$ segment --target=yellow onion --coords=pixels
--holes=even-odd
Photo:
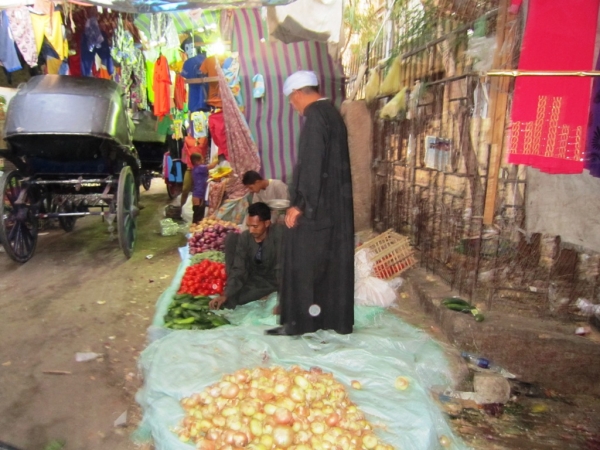
[[[287,426],[278,426],[273,429],[273,438],[275,445],[279,448],[287,448],[293,445],[294,433],[291,427]]]
[[[274,414],[274,417],[277,424],[282,425],[288,425],[292,423],[293,421],[292,413],[287,409],[282,407],[278,407]]]
[[[396,379],[395,384],[396,389],[401,390],[405,390],[407,389],[409,385],[409,381],[408,378],[401,376]]]

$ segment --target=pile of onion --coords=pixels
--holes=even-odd
[[[285,449],[300,450],[320,449],[351,450],[393,450],[393,447],[380,441],[360,410],[349,400],[344,386],[335,380],[331,373],[324,373],[320,368],[312,368],[309,372],[294,365],[289,371],[280,367],[245,369],[226,376],[219,382],[208,387],[204,391],[181,400],[186,416],[177,432],[182,441],[195,443],[198,450],[235,450],[247,448],[257,450]]]

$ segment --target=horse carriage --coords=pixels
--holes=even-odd
[[[8,256],[20,263],[28,261],[36,251],[39,219],[57,219],[65,232],[72,231],[78,218],[90,215],[100,215],[106,220],[112,233],[115,221],[120,246],[127,258],[131,257],[135,245],[141,165],[133,142],[133,126],[124,107],[121,88],[110,80],[50,75],[33,77],[21,87],[10,103],[6,114],[5,137],[8,149],[0,150],[0,156],[12,162],[17,170],[5,172],[0,179],[0,240]]]

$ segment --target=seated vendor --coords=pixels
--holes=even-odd
[[[289,200],[289,194],[287,185],[282,181],[275,179],[263,179],[259,173],[255,171],[248,171],[243,175],[242,182],[253,195],[252,199],[252,203],[261,202],[267,203],[272,200]]]
[[[227,308],[231,308],[261,299],[278,290],[281,266],[280,254],[282,239],[282,226],[270,223],[271,211],[266,203],[259,202],[249,205],[246,221],[247,230],[239,234],[232,233],[227,236],[225,243],[225,253],[227,280],[225,295],[213,299],[208,306],[213,309],[218,309],[223,305]]]

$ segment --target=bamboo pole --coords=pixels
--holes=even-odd
[[[530,76],[566,76],[589,77],[593,77],[600,76],[600,71],[549,71],[527,70],[490,70],[484,75],[489,76],[502,76],[507,77]]]
[[[491,225],[494,219],[498,185],[498,180],[501,163],[506,123],[506,112],[508,105],[508,91],[511,80],[507,77],[500,77],[491,79],[490,90],[490,108],[492,119],[489,133],[490,153],[488,168],[488,176],[484,207],[483,220],[483,225]],[[512,33],[507,31],[507,24],[509,0],[501,0],[497,20],[497,45],[493,61],[494,67],[504,67],[510,63],[510,52],[502,49],[510,49],[514,37]]]

